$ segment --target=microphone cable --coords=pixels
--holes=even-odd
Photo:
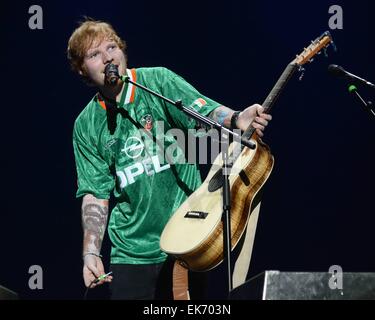
[[[83,300],[87,300],[87,296],[89,291],[90,290],[92,285],[95,284],[104,279],[110,275],[114,273],[112,271],[108,272],[110,273],[104,274],[98,277],[91,281],[91,282],[87,288],[86,288],[83,298]]]

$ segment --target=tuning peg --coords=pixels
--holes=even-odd
[[[299,81],[301,81],[303,77],[305,72],[305,68],[301,66],[299,66],[298,71],[299,72],[301,72],[301,74],[299,78]]]

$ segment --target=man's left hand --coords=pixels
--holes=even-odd
[[[264,108],[258,104],[254,104],[241,112],[237,120],[237,127],[244,131],[247,129],[250,124],[255,128],[257,133],[259,137],[263,137],[263,132],[265,128],[268,124],[268,122],[272,120],[272,115],[264,113]]]

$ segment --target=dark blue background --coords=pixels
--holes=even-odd
[[[83,294],[81,251],[82,235],[80,217],[80,201],[75,199],[76,178],[71,140],[73,121],[95,92],[70,71],[65,52],[68,38],[83,15],[109,21],[128,43],[129,67],[152,66],[165,66],[180,74],[204,94],[238,111],[253,103],[262,102],[288,63],[312,40],[328,28],[328,7],[335,4],[341,5],[344,13],[344,30],[330,30],[339,50],[335,53],[330,49],[328,58],[321,56],[308,66],[303,80],[298,82],[298,75],[293,77],[274,108],[274,119],[269,126],[264,140],[271,146],[275,159],[275,166],[265,190],[254,248],[250,277],[266,270],[299,271],[327,271],[331,265],[340,264],[344,271],[375,271],[374,237],[375,121],[347,91],[345,81],[333,78],[326,71],[330,63],[342,64],[347,70],[375,82],[374,65],[375,49],[374,6],[371,1],[320,1],[315,3],[267,1],[188,2],[168,1],[106,1],[46,2],[1,1],[1,68],[2,204],[0,230],[0,284],[18,292],[23,299],[80,299]],[[28,26],[28,9],[34,3],[43,7],[43,30],[30,30]],[[30,265],[41,265],[44,272],[43,290],[30,290],[28,285]],[[223,298],[223,270],[218,268],[212,272],[209,298]],[[367,99],[374,99],[374,92],[359,86],[360,93]],[[108,239],[103,250],[108,258]]]

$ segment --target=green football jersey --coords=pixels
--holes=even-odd
[[[161,251],[159,246],[160,236],[170,217],[187,197],[201,185],[201,179],[197,164],[185,161],[187,152],[183,147],[184,142],[176,136],[182,132],[186,136],[187,130],[197,128],[197,123],[175,107],[131,84],[125,83],[122,95],[117,107],[122,112],[114,114],[115,128],[113,132],[109,130],[107,118],[107,107],[98,94],[93,98],[77,118],[74,125],[73,142],[78,180],[77,198],[89,193],[100,199],[109,199],[113,191],[116,202],[109,219],[108,232],[112,244],[111,255],[111,264],[142,264],[163,262],[167,255]],[[221,104],[202,95],[182,78],[166,68],[157,67],[126,70],[130,79],[151,89],[175,101],[181,99],[185,106],[190,106],[200,113],[206,116]]]

